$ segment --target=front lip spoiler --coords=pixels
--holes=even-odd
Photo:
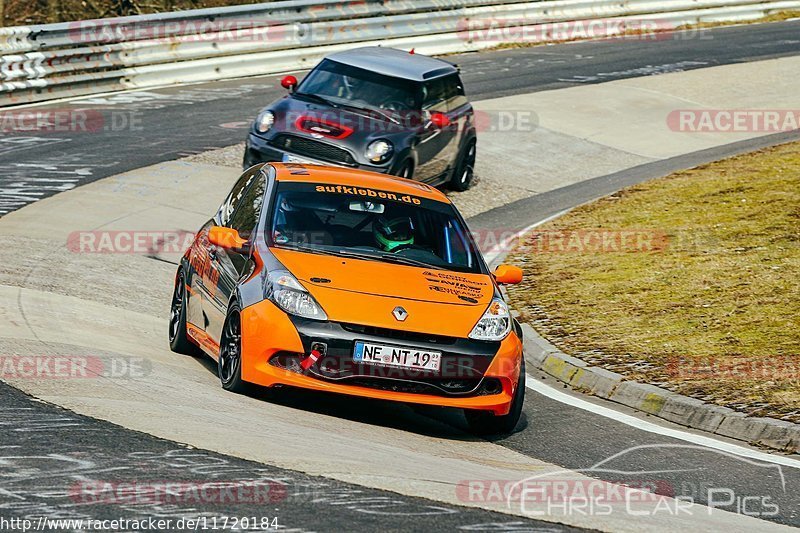
[[[361,379],[384,381],[388,384],[395,383],[400,383],[407,386],[414,385],[430,389],[435,389],[441,393],[450,396],[470,396],[480,389],[486,379],[482,376],[470,390],[453,392],[438,385],[434,382],[427,382],[410,379],[401,379],[367,375],[365,374],[356,374],[340,377],[336,377],[326,376],[315,371],[313,366],[307,373],[318,379],[348,385],[348,381],[353,380],[357,381]],[[360,385],[358,382],[354,385]]]

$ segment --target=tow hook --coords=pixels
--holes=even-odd
[[[315,364],[320,358],[324,357],[327,347],[325,343],[315,342],[311,344],[311,350],[308,356],[300,362],[301,368],[305,371]]]

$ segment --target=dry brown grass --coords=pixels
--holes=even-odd
[[[510,258],[526,270],[526,281],[509,291],[514,306],[547,337],[566,352],[621,373],[630,378],[655,383],[679,392],[756,414],[776,416],[800,423],[800,142],[718,162],[640,185],[580,208],[540,229],[544,233],[601,228],[607,230],[653,230],[667,239],[666,249],[651,251],[542,253],[542,240],[528,239]]]

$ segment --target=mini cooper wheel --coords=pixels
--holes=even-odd
[[[476,159],[476,142],[473,138],[463,151],[458,161],[449,186],[454,190],[459,191],[465,191],[470,188],[474,175],[474,167]]]
[[[175,284],[170,312],[169,327],[169,343],[172,351],[186,355],[195,355],[199,353],[199,349],[187,338],[186,311],[186,306],[187,302],[186,293],[186,278],[183,270],[180,269]]]
[[[223,328],[218,361],[218,373],[223,389],[240,394],[249,392],[249,384],[243,381],[241,375],[241,328],[240,309],[238,304],[233,304],[230,309]]]
[[[517,425],[521,416],[525,393],[525,365],[523,360],[521,366],[516,390],[512,400],[511,407],[508,414],[498,416],[489,411],[465,410],[465,417],[469,427],[472,432],[477,435],[507,435],[513,432]]]
[[[409,179],[413,179],[413,172],[414,170],[412,161],[406,161],[399,169],[396,174],[396,176],[403,178]]]

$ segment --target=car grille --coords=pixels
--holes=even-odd
[[[342,328],[348,331],[361,334],[378,336],[398,340],[414,342],[427,342],[444,345],[451,345],[456,342],[456,338],[438,335],[412,332],[407,331],[345,323],[341,323]]]
[[[357,386],[386,391],[446,396],[459,395],[480,396],[498,394],[502,391],[502,385],[498,379],[493,378],[452,379],[438,378],[403,379],[389,378],[380,378],[365,376],[347,376],[337,379],[321,373],[317,365],[306,371],[301,368],[300,361],[306,356],[289,352],[278,352],[269,361],[270,365],[293,372],[306,375],[326,381],[339,384]]]
[[[281,149],[286,150],[301,156],[305,156],[323,161],[351,166],[357,164],[353,157],[348,151],[326,143],[293,135],[285,134],[278,134],[270,143]]]

